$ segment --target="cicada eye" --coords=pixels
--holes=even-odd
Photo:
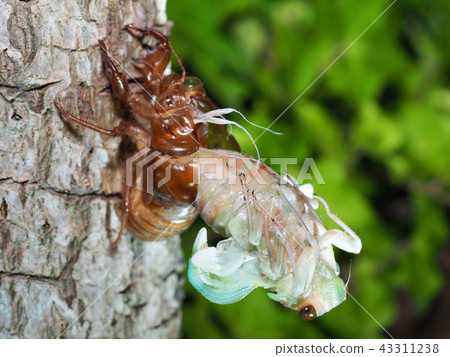
[[[299,314],[302,319],[308,321],[312,320],[317,317],[317,314],[315,309],[312,305],[308,305],[299,310]]]

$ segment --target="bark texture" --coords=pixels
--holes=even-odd
[[[127,23],[166,30],[165,0],[0,0],[0,294],[0,338],[56,338],[85,311],[62,337],[70,338],[153,337],[178,337],[181,316],[183,258],[178,238],[153,243],[136,241],[126,232],[115,256],[109,252],[109,241],[115,239],[120,225],[118,212],[121,182],[118,153],[121,138],[105,138],[94,132],[63,121],[53,105],[53,100],[59,98],[64,107],[76,115],[110,128],[117,123],[117,117],[124,114],[106,88],[109,84],[103,72],[97,39],[103,39],[114,58],[131,71],[131,58],[138,55],[139,42],[122,28]]]

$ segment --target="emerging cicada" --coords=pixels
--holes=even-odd
[[[233,303],[243,298],[258,286],[271,290],[269,297],[300,313],[301,318],[308,320],[321,315],[344,301],[346,297],[346,286],[339,276],[339,268],[335,260],[332,245],[354,254],[360,252],[361,242],[354,232],[330,212],[324,200],[314,194],[311,185],[299,186],[290,175],[281,176],[253,157],[241,154],[237,142],[226,130],[226,124],[237,124],[223,118],[232,109],[219,109],[207,95],[202,84],[197,78],[188,76],[166,37],[154,29],[141,29],[127,24],[129,30],[152,36],[159,40],[159,44],[142,58],[135,60],[139,70],[144,93],[133,93],[130,89],[126,77],[117,69],[103,42],[99,41],[104,65],[114,93],[141,123],[122,120],[112,129],[106,129],[69,114],[55,101],[57,108],[65,118],[100,133],[111,136],[127,135],[133,139],[142,154],[133,164],[132,176],[137,185],[126,186],[124,191],[122,224],[117,243],[125,226],[137,239],[154,240],[180,234],[192,223],[198,212],[210,227],[224,237],[216,246],[208,247],[205,227],[198,233],[189,265],[189,280],[200,293],[213,302],[221,304]],[[316,212],[321,201],[328,214],[343,230],[328,230]],[[163,74],[171,58],[173,51],[182,69],[182,74]],[[139,165],[149,169],[136,170]]]

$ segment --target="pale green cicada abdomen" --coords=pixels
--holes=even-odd
[[[300,186],[289,175],[281,176],[253,158],[231,151],[201,149],[198,153],[198,191],[196,205],[204,221],[225,238],[215,246],[208,246],[205,228],[201,229],[195,241],[188,273],[190,282],[201,294],[211,301],[220,304],[228,304],[241,300],[258,286],[269,290],[269,297],[292,309],[297,310],[302,318],[309,320],[325,313],[343,302],[346,297],[346,285],[339,276],[339,267],[335,259],[332,246],[356,254],[360,252],[362,244],[354,232],[330,212],[325,201],[314,194],[311,184]],[[321,201],[328,214],[343,230],[327,229],[316,212]]]

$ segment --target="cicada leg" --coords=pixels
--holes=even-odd
[[[123,135],[127,135],[131,137],[145,145],[147,145],[151,138],[151,134],[141,127],[134,123],[123,120],[120,120],[119,124],[115,127],[111,129],[107,129],[94,124],[74,116],[70,113],[63,109],[61,105],[56,101],[54,101],[54,104],[63,117],[66,119],[81,125],[102,134],[110,136],[115,137]]]
[[[276,260],[277,259],[277,255],[274,249],[270,238],[269,225],[269,217],[266,215],[264,215],[264,236],[268,252],[270,263],[273,269],[273,264]]]
[[[142,59],[137,61],[144,63],[153,68],[155,72],[153,74],[158,76],[162,75],[170,60],[170,52],[172,52],[176,58],[179,65],[182,71],[182,75],[183,83],[186,76],[186,72],[184,67],[180,59],[176,53],[171,46],[169,41],[165,35],[158,31],[153,29],[144,29],[136,27],[133,25],[128,24],[125,28],[139,32],[145,35],[150,35],[154,37],[160,41],[160,43],[156,50],[150,53]]]
[[[253,227],[253,225],[251,212],[249,199],[247,186],[246,181],[246,176],[244,173],[240,173],[239,176],[240,180],[243,190],[244,200],[246,208],[248,219],[248,226],[249,226],[248,230],[248,234],[250,237]]]
[[[139,32],[145,35],[150,35],[154,37],[160,41],[159,45],[157,46],[155,50],[151,51],[143,57],[135,60],[135,62],[143,65],[143,68],[139,68],[143,76],[144,83],[151,84],[152,80],[156,78],[162,78],[164,71],[168,64],[170,60],[171,48],[168,39],[161,33],[155,30],[138,28],[133,25],[126,25],[127,29]]]
[[[117,250],[118,244],[119,244],[124,230],[127,224],[128,219],[130,212],[130,195],[132,187],[126,185],[125,192],[122,198],[122,215],[121,226],[118,235],[116,239],[111,245],[111,250],[114,254]]]
[[[138,116],[145,119],[150,120],[155,116],[155,111],[153,106],[150,101],[140,94],[132,93],[130,89],[126,77],[117,68],[108,52],[105,43],[99,39],[99,43],[101,48],[103,62],[106,68],[105,73],[111,84],[115,96],[126,105],[128,109]]]

